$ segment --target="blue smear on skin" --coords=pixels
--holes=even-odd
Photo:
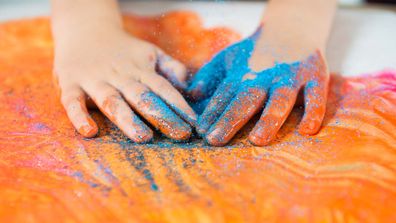
[[[186,119],[187,115],[182,112],[178,109],[174,109],[173,111],[170,107],[176,107],[174,106],[167,107],[169,106],[158,96],[154,93],[152,92],[148,92],[143,94],[142,98],[145,103],[149,105],[150,110],[154,110],[159,112],[160,114],[155,116],[158,121],[157,122],[158,125],[167,125],[171,124],[173,128],[178,130],[185,131],[191,131],[191,129],[189,125],[181,118],[182,116]],[[174,112],[180,113],[180,117]]]
[[[301,63],[297,62],[291,64],[281,63],[283,64],[276,63],[274,67],[258,72],[252,70],[249,66],[249,60],[252,55],[257,39],[261,32],[260,28],[254,35],[230,46],[216,55],[213,59],[202,67],[193,78],[187,91],[191,91],[194,89],[200,89],[203,96],[198,101],[194,103],[193,107],[198,114],[202,113],[203,108],[209,102],[208,98],[210,98],[218,87],[222,84],[225,84],[233,82],[238,84],[234,91],[237,92],[239,88],[254,87],[266,88],[291,87],[295,84],[296,73]],[[243,80],[244,75],[249,73],[257,76],[253,79]],[[283,77],[277,81],[277,77]]]
[[[144,103],[149,105],[150,110],[155,110],[159,112],[160,112],[160,116],[161,118],[166,120],[171,121],[181,127],[182,125],[183,127],[184,123],[180,118],[180,117],[175,114],[159,96],[152,92],[147,92],[142,95],[142,99]]]
[[[309,62],[312,56],[308,58],[308,60],[303,62],[299,61],[292,63],[275,63],[273,67],[258,72],[253,70],[249,66],[249,61],[253,53],[258,38],[262,32],[262,27],[251,36],[237,43],[230,46],[216,55],[212,60],[203,66],[193,78],[187,91],[195,95],[198,99],[192,107],[200,116],[198,120],[198,124],[202,129],[206,129],[216,123],[217,119],[226,111],[234,109],[228,106],[231,100],[241,100],[234,96],[239,92],[248,92],[250,88],[263,89],[267,92],[269,100],[271,100],[271,95],[275,94],[277,89],[284,88],[293,88],[298,91],[298,85],[304,81],[302,76],[297,76],[297,72],[304,66],[305,69],[315,71],[314,65]],[[308,87],[314,87],[318,85],[317,80],[311,80],[306,83]],[[228,89],[223,86],[231,86],[231,92],[215,89]],[[215,104],[212,103],[207,106],[211,99],[216,98]],[[244,78],[246,74],[250,78]]]

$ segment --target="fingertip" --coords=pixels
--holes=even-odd
[[[226,139],[224,133],[221,129],[215,129],[213,130],[205,136],[205,138],[206,142],[213,146],[219,146],[217,147],[223,146],[227,144],[229,140]]]
[[[197,134],[201,137],[204,138],[206,134],[206,130],[202,128],[198,127],[196,129]]]
[[[298,128],[298,132],[302,135],[314,135],[318,133],[321,127],[324,117],[325,113],[325,109],[323,105],[318,107],[314,109],[310,108],[308,108],[301,121]]]
[[[91,138],[96,136],[98,132],[98,127],[96,123],[90,118],[88,120],[88,124],[82,126],[78,128],[78,132],[83,136],[87,138]]]
[[[218,138],[214,136],[209,135],[205,137],[206,142],[212,146],[220,147],[226,145],[227,143],[223,141],[218,139]]]
[[[255,133],[251,133],[248,138],[249,142],[254,145],[257,146],[265,146],[269,144],[272,140],[272,137],[268,135],[265,135],[259,136],[259,134]]]
[[[321,125],[321,122],[313,120],[308,120],[310,121],[302,121],[298,129],[298,132],[302,135],[314,135],[318,133],[320,129]]]
[[[285,113],[281,116],[276,115],[275,116],[274,111],[267,111],[261,116],[259,121],[252,130],[249,135],[249,141],[253,144],[257,146],[265,146],[271,143],[276,137],[277,133],[280,129],[282,126],[288,115],[288,112],[283,112]]]
[[[207,133],[210,126],[208,122],[204,119],[200,118],[203,116],[200,116],[197,121],[196,133],[197,132],[203,139]]]
[[[80,92],[78,93],[81,95],[74,97],[70,97],[69,95],[69,99],[65,100],[64,101],[63,103],[68,117],[72,124],[78,132],[78,133],[87,138],[90,138],[95,137],[98,132],[98,126],[89,114],[85,103],[85,98],[82,94],[84,93]]]
[[[157,64],[158,72],[162,75],[166,77],[176,88],[185,90],[187,87],[186,79],[188,78],[188,74],[187,69],[184,64],[183,64],[179,61],[162,52],[163,53],[159,53],[158,58]]]
[[[134,114],[132,118],[132,123],[131,123],[126,126],[122,128],[124,133],[133,141],[140,144],[151,142],[154,137],[154,134],[152,130],[142,121],[137,117]]]
[[[142,144],[147,143],[148,143],[153,140],[154,135],[152,130],[148,128],[147,129],[144,133],[138,133],[128,137],[136,143]]]
[[[265,146],[269,144],[275,139],[276,135],[283,123],[282,118],[273,115],[266,113],[268,114],[263,114],[259,122],[258,122],[250,133],[248,139],[253,145],[260,146]]]
[[[186,126],[182,128],[176,129],[175,130],[170,132],[168,136],[170,138],[177,141],[183,141],[187,140],[191,137],[192,133],[192,130],[190,126],[186,125]]]

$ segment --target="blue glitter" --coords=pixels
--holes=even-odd
[[[201,68],[192,80],[187,91],[191,94],[196,101],[193,107],[198,114],[201,114],[198,119],[198,131],[203,137],[212,125],[214,125],[219,117],[225,112],[234,109],[228,106],[231,100],[240,100],[234,97],[239,93],[247,92],[251,89],[264,89],[271,94],[279,88],[294,88],[301,81],[297,79],[297,74],[302,62],[288,63],[276,63],[272,68],[257,72],[253,70],[249,67],[249,60],[251,57],[258,38],[261,32],[260,28],[255,34],[239,42],[232,45],[219,53],[208,63]],[[246,74],[251,74],[253,78],[244,79]],[[206,106],[203,112],[202,108]],[[232,128],[227,125],[226,128]]]

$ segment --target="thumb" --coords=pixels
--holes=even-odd
[[[156,69],[159,74],[163,76],[169,81],[171,82],[174,87],[180,90],[185,90],[187,87],[187,83],[188,75],[187,68],[179,61],[173,58],[160,49],[158,47],[157,49],[157,60]]]
[[[187,93],[195,100],[200,100],[209,97],[213,94],[221,80],[225,77],[226,74],[224,64],[224,58],[226,52],[222,51],[213,58],[213,59],[203,66],[195,75],[192,79],[190,85],[187,89]]]

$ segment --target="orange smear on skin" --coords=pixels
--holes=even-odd
[[[78,131],[79,133],[86,137],[93,137],[97,134],[98,130],[95,122],[90,118],[88,118],[89,125],[85,125],[79,128]]]
[[[48,19],[35,19],[10,22],[0,24],[0,204],[0,222],[51,222],[59,220],[73,222],[271,222],[279,221],[286,222],[395,222],[396,194],[396,120],[394,115],[396,100],[395,85],[396,71],[385,72],[381,75],[352,78],[345,78],[335,75],[331,77],[326,115],[322,129],[317,135],[308,137],[299,135],[296,128],[301,118],[302,109],[294,109],[273,143],[266,147],[253,147],[247,141],[248,129],[237,135],[227,148],[210,148],[197,139],[188,144],[178,144],[162,138],[152,144],[138,145],[130,143],[125,136],[98,112],[93,112],[93,118],[98,123],[100,131],[96,138],[86,139],[76,132],[67,117],[58,97],[51,77],[53,50]],[[124,18],[126,29],[135,35],[156,43],[163,49],[196,70],[216,52],[238,39],[238,35],[227,29],[206,30],[201,27],[199,18],[194,14],[186,12],[174,12],[163,17],[145,18],[130,16]]]

